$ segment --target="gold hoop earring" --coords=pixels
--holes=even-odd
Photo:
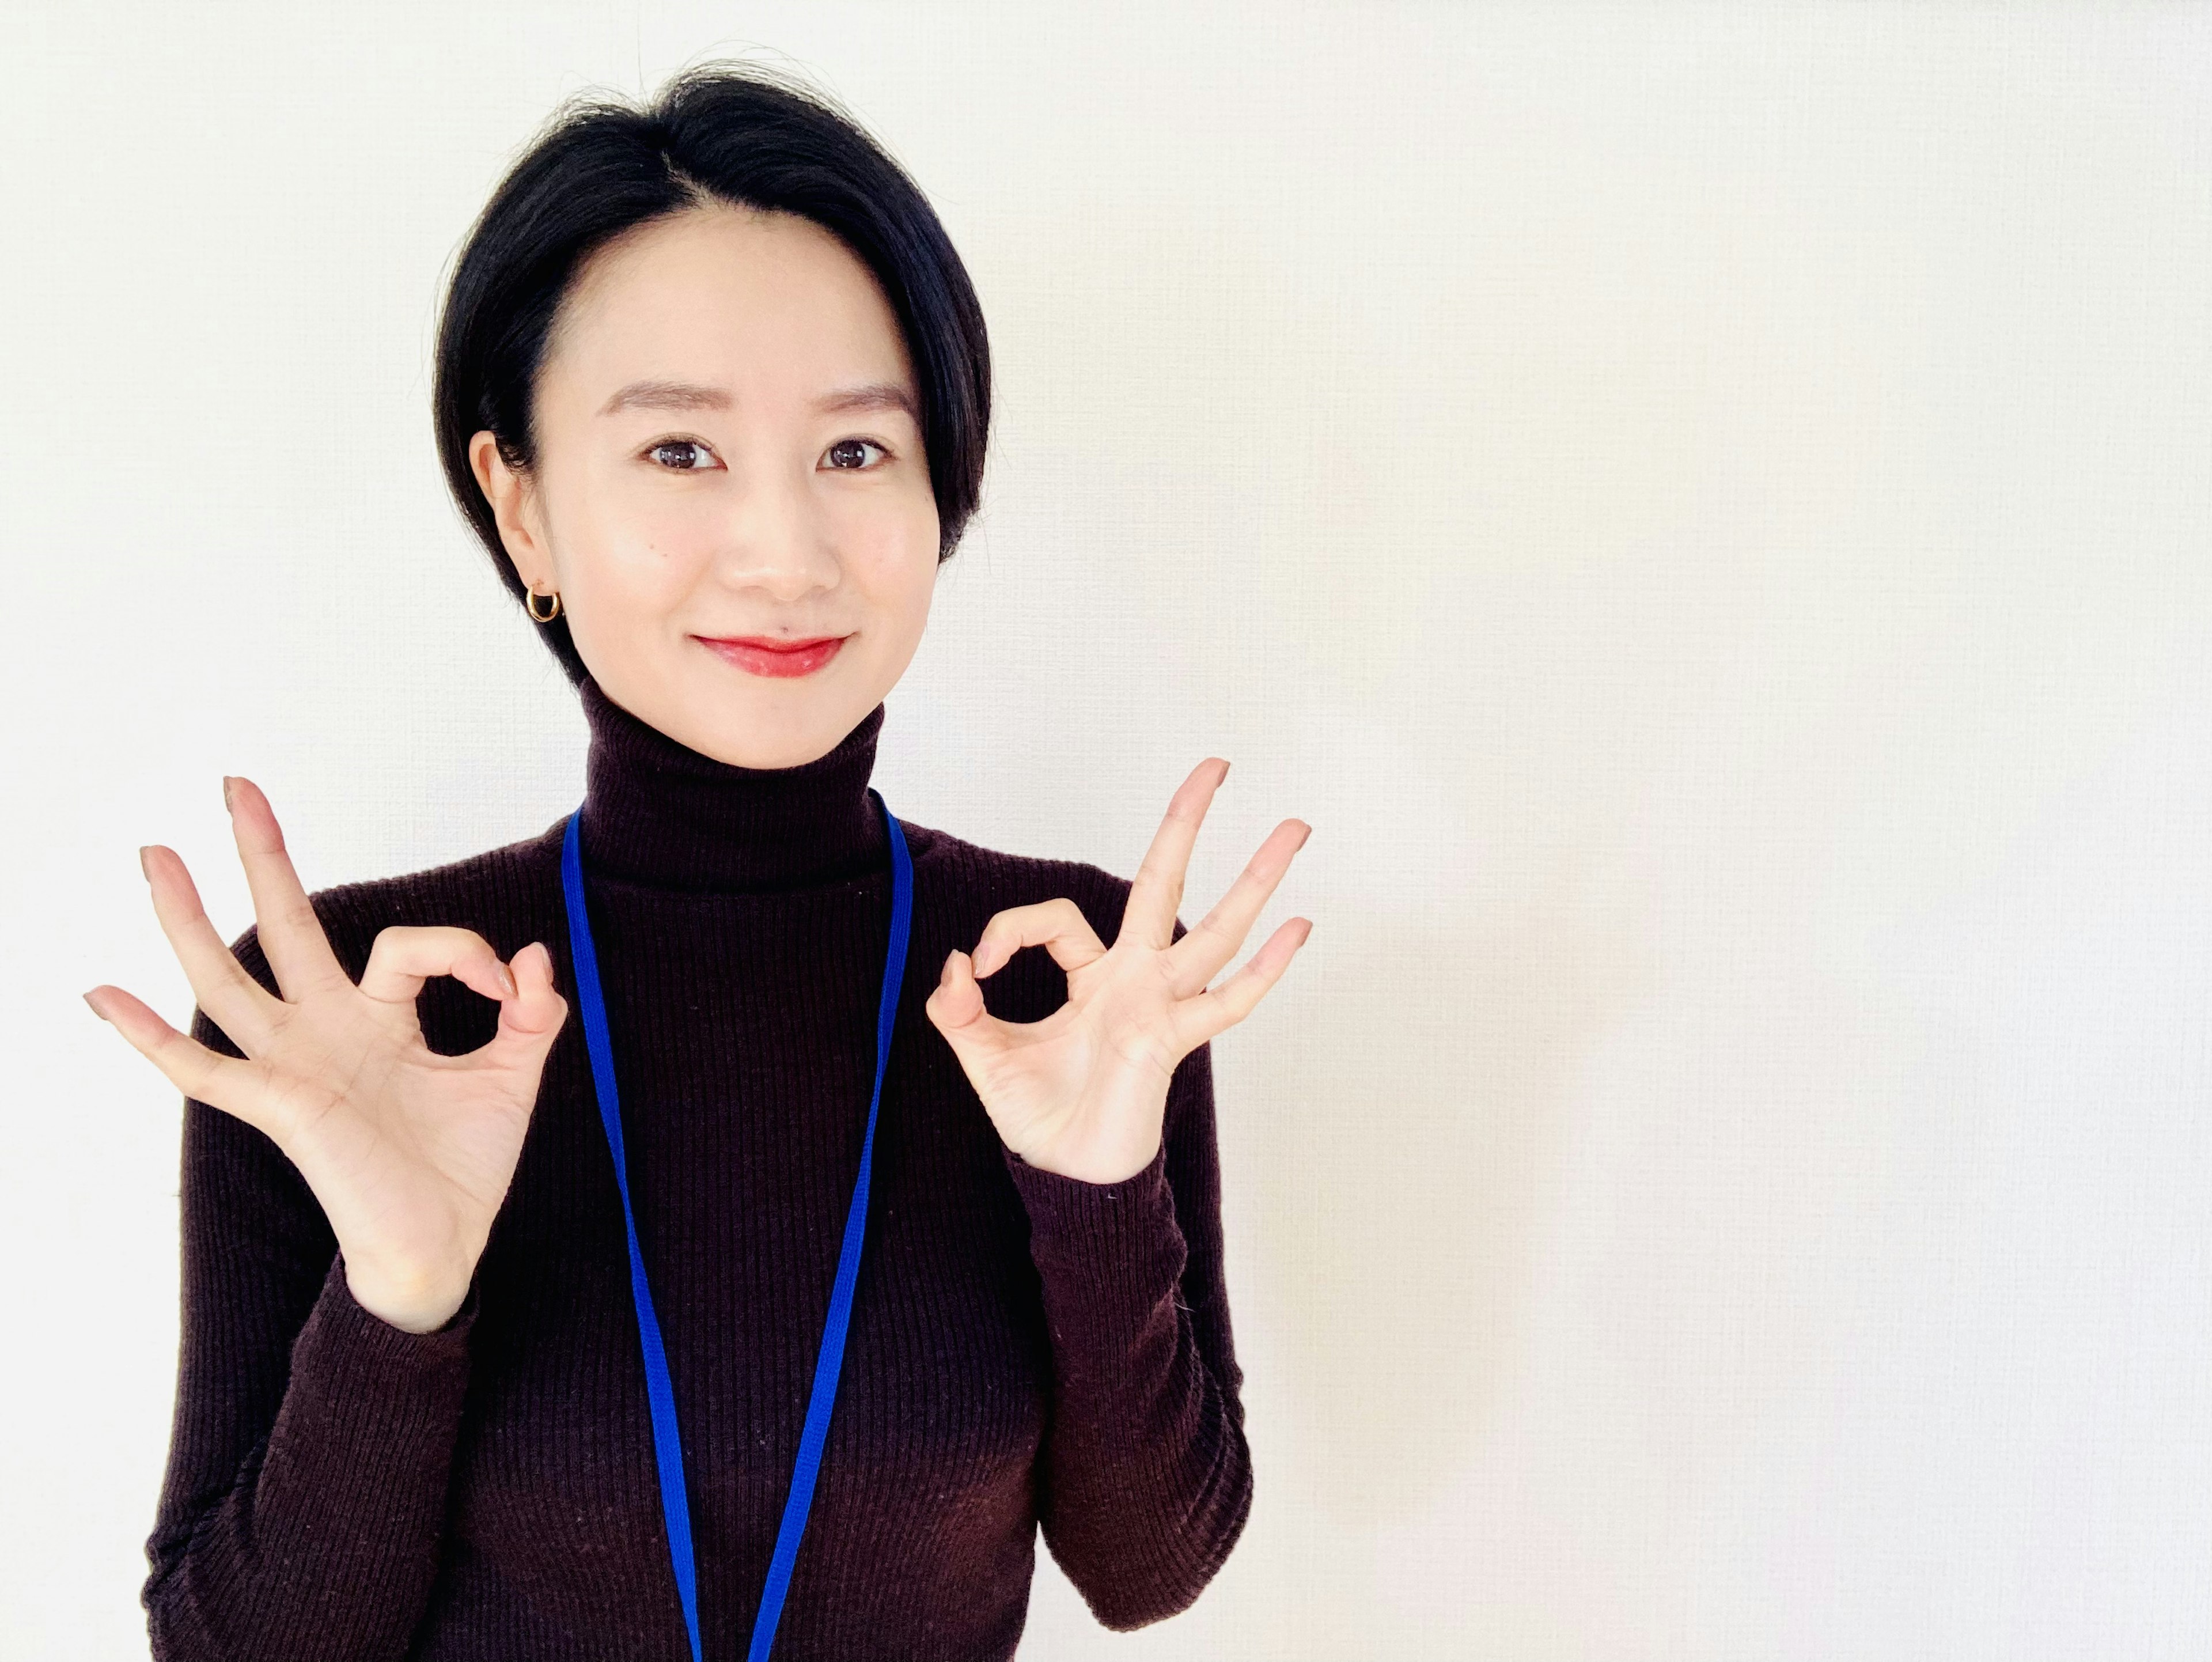
[[[557,591],[551,594],[552,606],[549,612],[540,615],[536,606],[537,591],[532,589],[526,593],[526,608],[533,620],[542,625],[550,622],[561,615],[562,603]]]

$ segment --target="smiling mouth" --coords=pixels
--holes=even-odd
[[[784,640],[773,637],[710,637],[693,636],[726,662],[756,675],[774,679],[793,679],[811,674],[829,662],[848,637],[835,636],[814,637],[805,640]]]

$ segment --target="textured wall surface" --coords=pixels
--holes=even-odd
[[[185,854],[226,936],[252,919],[218,796],[225,770],[269,790],[311,886],[416,868],[543,830],[581,786],[575,703],[445,502],[428,436],[428,340],[439,280],[494,178],[561,95],[593,85],[635,93],[690,58],[748,52],[799,66],[849,100],[919,176],[972,268],[992,326],[1001,391],[986,512],[941,581],[928,637],[890,704],[877,782],[896,811],[998,847],[1133,868],[1176,782],[1208,752],[1236,764],[1200,842],[1189,893],[1207,905],[1285,815],[1316,831],[1253,937],[1302,912],[1313,942],[1254,1018],[1217,1042],[1229,1261],[1259,1495],[1245,1540],[1192,1612],[1133,1636],[1105,1633],[1042,1559],[1026,1656],[1620,1662],[2203,1657],[2212,1640],[2212,7],[1215,5],[1099,8],[745,3],[6,8],[1,14],[0,568],[7,605],[0,1291],[11,1360],[0,1380],[0,1657],[143,1655],[137,1587],[167,1436],[174,1346],[176,1095],[78,1000],[112,980],[183,1020],[191,995],[151,916],[133,850],[157,840]]]

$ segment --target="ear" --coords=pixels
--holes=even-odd
[[[528,477],[510,467],[499,451],[495,435],[488,429],[473,434],[468,448],[471,468],[493,513],[505,549],[525,587],[557,591],[559,581],[539,528],[538,502]]]

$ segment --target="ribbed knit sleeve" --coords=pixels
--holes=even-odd
[[[1170,1081],[1162,1148],[1148,1168],[1118,1184],[1096,1184],[1032,1167],[1008,1151],[1006,1163],[1027,1210],[1055,1363],[1049,1428],[1042,1457],[1039,1518],[1048,1548],[1102,1624],[1119,1630],[1138,1628],[1188,1609],[1218,1571],[1244,1526],[1252,1501],[1252,1474],[1224,1280],[1218,1172],[1209,1044],[1185,1056]]]
[[[446,1328],[411,1334],[365,1312],[351,1296],[335,1239],[311,1190],[270,1138],[216,1108],[186,1099],[180,1169],[181,1294],[179,1375],[169,1455],[142,1596],[156,1662],[240,1662],[401,1659],[426,1605],[438,1560],[452,1453],[467,1381],[476,1288]],[[251,929],[232,949],[264,986],[276,985]],[[227,1055],[240,1053],[204,1013],[195,1012],[192,1036]]]

